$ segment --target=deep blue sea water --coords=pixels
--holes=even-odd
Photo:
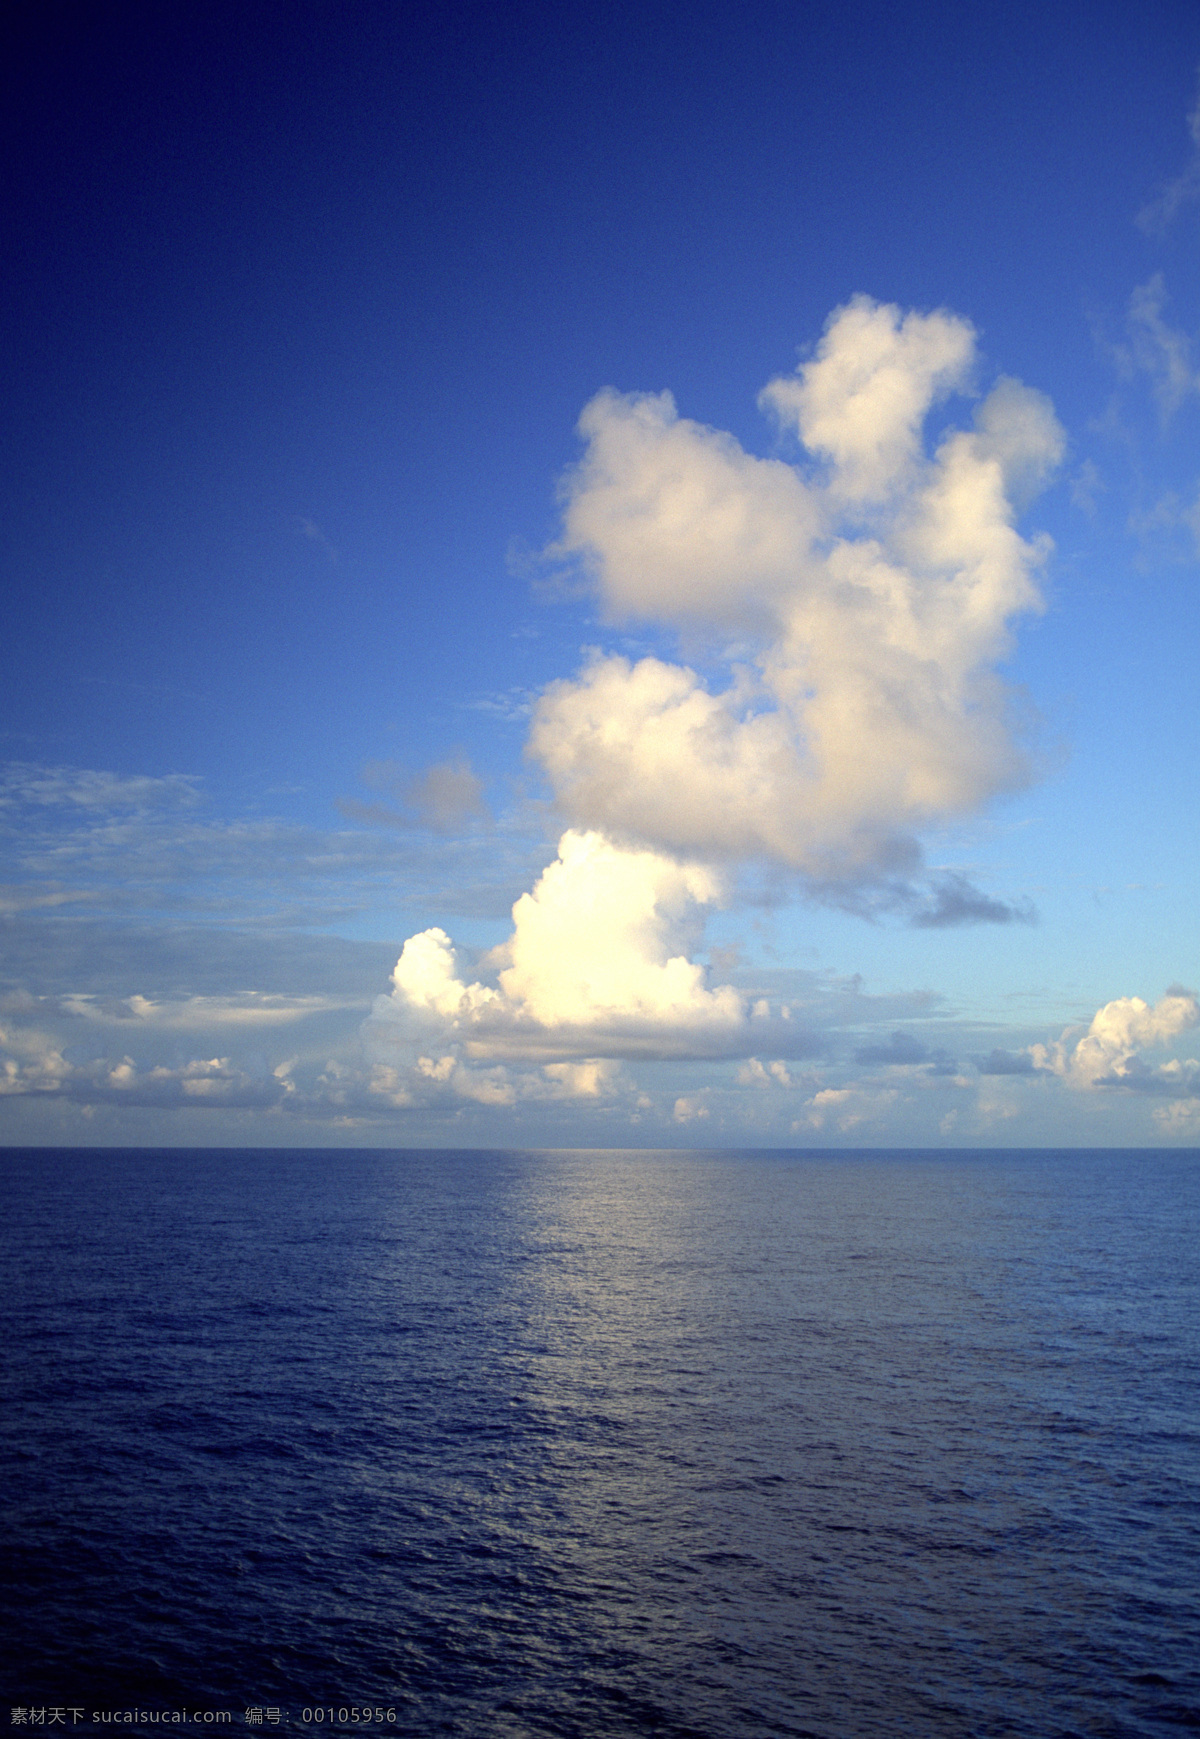
[[[1,1713],[63,1709],[76,1728],[107,1712],[228,1711],[238,1734],[373,1724],[404,1735],[880,1739],[999,1739],[1178,1734],[1200,1728],[1200,1160],[1196,1152],[935,1153],[10,1152],[0,1155],[5,1577]]]

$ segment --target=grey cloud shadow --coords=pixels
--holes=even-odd
[[[1031,1056],[1026,1052],[1012,1052],[995,1047],[987,1056],[975,1058],[975,1065],[980,1075],[1007,1076],[1030,1076],[1038,1072]]]

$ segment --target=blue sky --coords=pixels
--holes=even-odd
[[[660,1145],[1196,1144],[1200,1127],[1196,664],[1200,546],[1200,27],[1193,6],[694,6],[332,7],[315,1],[169,17],[150,7],[45,11],[6,25],[4,598],[0,816],[0,1139],[12,1143]]]

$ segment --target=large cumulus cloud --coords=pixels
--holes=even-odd
[[[928,449],[926,423],[950,394],[973,394],[979,356],[972,326],[951,312],[909,313],[859,297],[832,315],[814,355],[791,376],[770,382],[759,399],[794,456],[758,458],[729,435],[680,417],[670,396],[601,392],[581,417],[585,454],[565,484],[563,531],[553,553],[584,568],[608,620],[650,622],[707,648],[707,671],[663,657],[594,654],[577,675],[548,686],[533,713],[527,751],[545,772],[567,831],[537,887],[515,905],[513,936],[492,963],[494,982],[461,979],[449,938],[437,929],[409,939],[372,1029],[411,1046],[440,1032],[450,1076],[476,1058],[751,1055],[756,1017],[784,1024],[783,1011],[749,1011],[732,987],[711,987],[687,951],[689,922],[724,897],[745,865],[770,865],[819,898],[921,878],[920,829],[973,810],[1027,780],[1031,769],[1011,726],[1009,696],[997,673],[1018,616],[1041,608],[1036,572],[1049,546],[1020,536],[1015,516],[1057,464],[1065,443],[1047,399],[1007,378],[976,402],[968,427],[949,426]],[[929,923],[1007,921],[1015,910],[962,882],[924,902]]]
[[[915,832],[1023,783],[1030,770],[1010,727],[1008,696],[993,667],[1008,649],[1013,619],[1042,606],[1035,575],[1046,549],[1016,532],[1016,509],[1060,458],[1064,438],[1045,398],[1005,379],[976,408],[972,428],[949,431],[928,457],[921,428],[939,398],[970,385],[976,339],[968,323],[948,313],[906,314],[859,299],[832,317],[815,357],[794,376],[770,383],[761,401],[813,456],[807,467],[751,456],[728,436],[678,417],[671,396],[598,395],[582,416],[587,453],[569,483],[560,552],[582,559],[610,616],[742,636],[748,653],[716,690],[685,664],[596,656],[577,679],[551,684],[535,711],[529,745],[568,820],[674,853],[777,861],[818,879],[891,873],[918,860]]]
[[[1068,1027],[1056,1041],[1034,1044],[1018,1051],[997,1050],[978,1062],[981,1075],[1008,1076],[1054,1082],[1080,1093],[1115,1091],[1127,1095],[1149,1095],[1154,1103],[1154,1120],[1168,1134],[1192,1134],[1200,1124],[1200,1059],[1169,1055],[1163,1062],[1151,1062],[1145,1054],[1171,1049],[1186,1033],[1200,1025],[1200,1004],[1194,991],[1175,984],[1153,1005],[1138,996],[1118,996],[1098,1009],[1088,1024]]]
[[[761,1043],[772,1014],[763,1006],[757,1016],[732,986],[708,987],[705,969],[689,960],[686,949],[702,908],[719,898],[722,884],[710,869],[648,851],[618,847],[599,833],[568,832],[534,889],[514,904],[512,937],[491,955],[496,985],[462,978],[451,939],[437,927],[408,938],[394,973],[392,993],[377,1000],[367,1036],[373,1046],[413,1052],[436,1042],[467,1059],[707,1056],[743,1055],[754,1037]],[[779,1011],[778,1025],[791,1021]]]
[[[1116,998],[1098,1010],[1086,1030],[1069,1029],[1053,1045],[1034,1045],[1029,1053],[1033,1069],[1060,1076],[1067,1084],[1081,1088],[1121,1088],[1180,1097],[1200,1097],[1200,1062],[1173,1059],[1153,1067],[1144,1060],[1143,1051],[1160,1049],[1200,1023],[1200,1005],[1194,992],[1175,985],[1153,1006],[1136,996]]]

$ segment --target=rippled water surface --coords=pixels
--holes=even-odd
[[[237,1733],[258,1707],[302,1731],[307,1709],[380,1708],[391,1733],[508,1736],[971,1736],[1164,1735],[1200,1728],[1200,1156],[1194,1153],[888,1154],[172,1152],[0,1154],[4,1361],[4,1708],[113,1710],[229,1709]]]

